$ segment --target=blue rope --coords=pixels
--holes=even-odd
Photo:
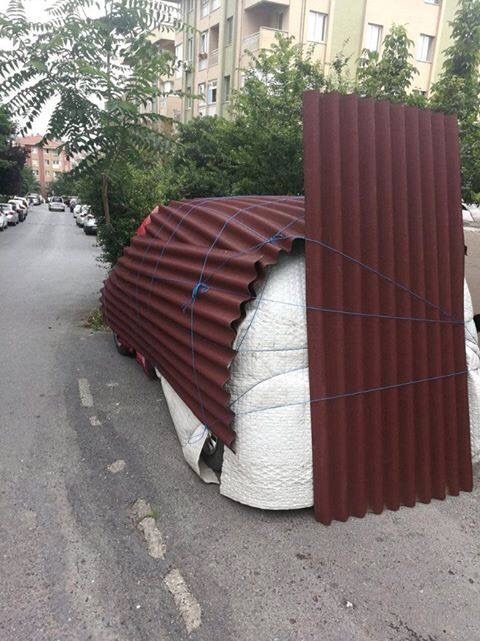
[[[271,410],[329,401],[369,394],[371,393],[395,389],[423,383],[437,381],[464,375],[468,373],[468,369],[448,374],[413,380],[402,383],[388,385],[371,388],[344,393],[326,396],[308,400],[269,406],[235,414],[236,418],[252,414]],[[231,403],[229,406],[230,407],[239,400],[247,393],[252,390],[247,390]],[[213,426],[220,421],[216,421],[211,427]],[[210,429],[207,425],[204,430]],[[258,383],[251,388],[252,389],[260,383]],[[303,367],[297,370],[306,369]],[[191,441],[192,444],[198,441]]]
[[[204,283],[199,280],[192,289],[190,301],[186,302],[182,307],[182,311],[185,312],[192,306],[201,292],[205,292],[205,293],[209,291],[210,287]]]

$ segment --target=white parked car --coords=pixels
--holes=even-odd
[[[24,197],[16,196],[12,199],[19,204],[22,210],[23,220],[25,220],[28,214],[29,210],[29,206],[28,201]]]
[[[27,210],[28,212],[29,207],[29,203],[27,198],[16,195],[15,197],[14,195],[14,200],[17,200],[23,203]]]
[[[82,211],[82,209],[83,205],[79,204],[78,204],[74,206],[73,215],[75,219]]]
[[[65,204],[62,197],[56,196],[52,196],[49,201],[49,203],[48,207],[49,211],[61,211],[65,212],[66,209]]]
[[[10,203],[0,203],[0,208],[5,215],[7,219],[7,225],[17,225],[19,222],[19,217],[18,212],[15,206]]]
[[[7,214],[3,211],[0,208],[0,231],[4,231],[8,226]]]
[[[82,209],[80,213],[76,215],[76,222],[78,226],[83,227],[86,218],[91,212],[91,207],[88,205],[82,205]]]
[[[7,202],[13,207],[11,208],[15,209],[18,214],[19,222],[23,222],[24,221],[26,217],[28,212],[27,209],[22,201],[16,199],[12,199]]]
[[[91,214],[87,214],[86,218],[85,216],[83,227],[85,234],[90,235],[96,235],[97,233],[97,221],[95,217]]]

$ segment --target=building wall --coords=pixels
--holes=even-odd
[[[208,15],[201,16],[201,0],[184,0],[180,3],[183,21],[193,28],[171,35],[171,48],[183,44],[183,56],[189,68],[174,79],[174,88],[198,96],[200,87],[205,86],[206,100],[171,97],[164,107],[164,115],[185,121],[197,115],[228,115],[229,102],[224,87],[228,82],[231,90],[240,87],[242,82],[242,69],[248,65],[250,57],[246,50],[253,52],[270,48],[278,31],[294,37],[297,42],[313,45],[314,57],[327,66],[340,51],[350,58],[350,73],[354,75],[358,59],[366,44],[370,24],[381,27],[381,42],[394,23],[405,25],[412,42],[413,60],[419,72],[414,80],[413,87],[426,93],[438,77],[443,61],[442,51],[450,45],[450,29],[448,23],[453,17],[458,0],[276,0],[209,0]],[[327,14],[324,41],[309,43],[309,23],[311,11]],[[428,60],[421,60],[420,38],[432,37],[431,46],[426,47]],[[207,32],[210,40],[205,57],[200,54],[201,34]],[[227,20],[233,17],[232,42],[227,42]],[[187,40],[193,38],[192,58],[187,61]],[[216,80],[216,101],[212,101],[213,94],[207,87]]]
[[[70,161],[62,150],[58,150],[58,146],[63,143],[56,141],[48,142],[42,147],[38,146],[42,136],[33,136],[35,137],[20,138],[15,141],[15,144],[23,148],[28,152],[27,163],[32,169],[34,174],[39,182],[41,192],[44,196],[48,194],[50,183],[54,181],[60,174],[71,170],[71,165]]]

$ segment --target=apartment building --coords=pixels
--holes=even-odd
[[[39,145],[43,138],[40,134],[16,139],[14,144],[23,148],[28,152],[27,160],[27,164],[31,167],[34,174],[39,181],[41,192],[44,196],[48,193],[50,183],[60,176],[61,173],[70,171],[71,167],[71,163],[64,151],[58,148],[63,144],[61,141],[49,141],[42,146]]]
[[[175,54],[176,58],[185,62],[185,68],[178,70],[174,77],[159,80],[161,89],[167,93],[178,91],[201,95],[201,99],[182,99],[173,94],[162,99],[153,107],[157,112],[180,121],[186,121],[197,115],[227,115],[231,91],[242,84],[242,70],[248,65],[249,53],[270,48],[277,33],[293,36],[297,42],[312,45],[315,58],[327,66],[341,50],[350,58],[350,72],[354,73],[357,62],[364,49],[375,50],[381,53],[382,40],[393,24],[405,25],[412,43],[412,53],[419,73],[414,79],[414,88],[426,93],[437,78],[443,62],[443,52],[450,44],[449,22],[453,19],[458,0],[183,0],[179,4],[183,22],[192,27],[178,33],[166,32],[158,42],[159,46]]]

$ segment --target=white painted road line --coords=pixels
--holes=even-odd
[[[182,616],[188,635],[202,624],[200,605],[190,592],[179,570],[174,568],[169,573],[165,578],[164,581],[169,591],[172,595],[176,606]]]
[[[163,536],[157,526],[154,518],[149,516],[144,518],[137,526],[137,529],[143,533],[147,546],[148,555],[155,559],[164,559],[166,551],[166,546],[163,539]]]
[[[138,499],[130,508],[130,515],[137,529],[142,532],[147,545],[148,554],[155,559],[164,559],[166,551],[166,546],[161,532],[158,528],[151,505],[143,499]]]
[[[93,398],[90,389],[89,383],[86,378],[82,378],[78,380],[79,391],[81,403],[84,407],[89,407],[89,408],[93,407]]]
[[[113,463],[108,466],[107,465],[107,470],[112,473],[115,474],[122,471],[126,466],[126,464],[124,460],[120,459]]]

